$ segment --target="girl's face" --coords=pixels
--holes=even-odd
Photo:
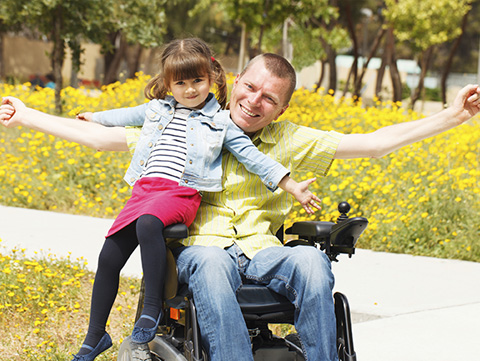
[[[169,90],[172,92],[173,96],[177,102],[187,107],[195,109],[201,109],[205,105],[205,101],[209,93],[211,85],[210,79],[207,76],[194,78],[181,80],[172,80],[169,85]]]

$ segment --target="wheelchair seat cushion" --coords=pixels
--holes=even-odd
[[[262,315],[272,313],[279,313],[287,311],[294,311],[294,306],[287,298],[269,289],[265,285],[249,284],[244,284],[236,295],[243,314],[251,314]]]

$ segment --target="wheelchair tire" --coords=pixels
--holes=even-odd
[[[141,345],[135,344],[130,341],[130,337],[127,337],[120,346],[118,353],[117,361],[187,361],[185,357],[172,345],[160,336],[156,336],[148,345]]]

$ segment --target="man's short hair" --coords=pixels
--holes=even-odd
[[[281,79],[288,79],[290,83],[285,94],[286,98],[285,105],[289,103],[296,86],[296,75],[295,71],[293,67],[288,60],[281,56],[276,54],[270,53],[265,53],[257,56],[250,60],[250,61],[243,70],[240,74],[240,77],[243,76],[250,66],[260,60],[263,60],[266,68],[272,75]]]

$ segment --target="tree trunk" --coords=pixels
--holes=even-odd
[[[320,74],[318,82],[316,84],[316,92],[318,92],[320,88],[324,78],[325,70],[325,61],[321,60],[320,63],[321,68],[320,69]]]
[[[353,76],[353,82],[354,86],[357,82],[358,70],[358,59],[359,55],[358,48],[358,41],[354,27],[353,19],[349,2],[345,2],[345,11],[347,22],[347,28],[349,33],[352,40],[353,50],[353,54],[354,60],[347,79],[343,95],[345,96],[348,91],[348,89],[351,77]]]
[[[125,57],[125,55],[127,44],[125,39],[121,32],[117,32],[110,36],[110,40],[114,46],[113,47],[113,52],[108,53],[104,55],[105,67],[105,74],[103,82],[104,86],[105,85],[116,82],[118,79],[119,69],[122,61]]]
[[[420,99],[420,95],[422,94],[424,87],[424,80],[428,70],[430,62],[433,52],[433,47],[431,47],[426,50],[425,50],[421,56],[420,63],[421,71],[418,85],[413,94],[411,98],[411,108],[414,109],[414,106],[417,100]]]
[[[393,27],[388,30],[387,37],[389,38],[388,45],[388,52],[390,56],[389,66],[391,79],[392,83],[393,93],[393,102],[402,101],[402,85],[400,73],[397,66],[397,61],[395,49],[395,39],[393,31]]]
[[[251,54],[255,56],[258,55],[262,53],[262,47],[263,35],[265,31],[265,27],[264,23],[261,24],[260,31],[258,41],[256,48],[254,50],[255,54]],[[270,0],[265,0],[264,5],[263,13],[262,16],[265,22],[265,19],[268,19],[268,14],[269,10]]]
[[[385,39],[384,50],[384,51],[382,55],[381,62],[380,66],[377,72],[376,84],[375,89],[375,96],[380,99],[381,99],[381,95],[383,80],[386,68],[388,61],[388,52],[387,48],[388,48],[387,44],[389,40],[388,37]]]
[[[343,97],[345,97],[348,91],[348,89],[352,75],[356,70],[357,66],[357,59],[355,58],[349,71],[347,78],[345,82],[345,86],[343,92]]]
[[[332,95],[336,92],[337,84],[337,78],[336,57],[336,51],[330,46],[329,45],[326,49],[327,53],[327,61],[329,65],[329,80],[328,89],[332,91],[333,91]]]
[[[142,56],[143,48],[140,44],[135,44],[135,45],[127,47],[127,58],[128,78],[134,79],[136,75],[136,74],[139,70],[141,57]]]
[[[4,33],[2,32],[0,32],[0,79],[4,79],[5,77],[5,69],[4,58]]]
[[[65,43],[61,36],[62,30],[62,10],[60,6],[56,10],[56,14],[54,18],[53,31],[53,43],[52,60],[53,74],[55,81],[55,110],[57,114],[61,114],[62,112],[61,90],[63,87],[62,68],[64,60],[65,50]]]
[[[445,107],[447,103],[447,99],[446,95],[447,89],[447,79],[450,72],[453,59],[458,48],[462,38],[465,32],[466,26],[468,22],[468,18],[469,10],[464,16],[462,22],[461,29],[461,33],[458,38],[456,38],[454,42],[450,51],[449,55],[442,72],[441,81],[441,85],[442,101]]]
[[[78,81],[79,83],[78,74],[80,72],[81,64],[81,57],[82,51],[80,39],[77,36],[77,38],[68,42],[68,45],[71,51],[72,57],[71,65],[71,69],[70,86],[74,87],[74,88],[78,87]]]
[[[368,68],[369,63],[377,51],[378,48],[385,33],[385,29],[382,23],[382,25],[379,29],[374,40],[367,59],[366,60],[363,65],[361,72],[358,77],[357,81],[354,85],[354,96],[360,97],[361,96],[361,92],[363,79]]]
[[[247,35],[246,28],[246,24],[242,23],[241,39],[240,46],[239,56],[237,69],[237,73],[239,73],[240,74],[243,70],[245,66],[246,43]]]

